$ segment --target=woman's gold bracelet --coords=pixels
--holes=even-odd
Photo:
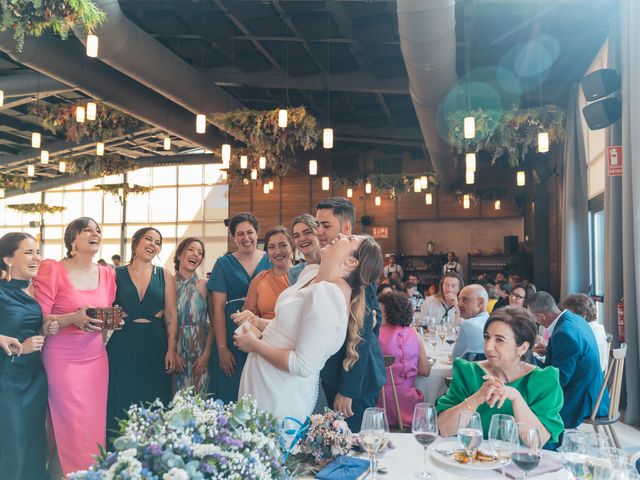
[[[465,398],[464,401],[465,406],[471,411],[475,411],[474,407],[473,409],[472,407],[468,400],[468,398]]]

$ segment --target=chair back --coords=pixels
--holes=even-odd
[[[603,383],[593,410],[590,419],[595,420],[606,388],[608,387],[610,397],[608,418],[611,420],[615,418],[619,415],[619,407],[624,365],[627,352],[627,347],[626,343],[622,343],[619,348],[611,350],[609,361]]]

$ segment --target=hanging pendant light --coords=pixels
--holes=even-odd
[[[271,180],[268,182],[269,188],[270,190],[274,190],[274,182],[275,181]]]
[[[496,200],[494,204],[494,209],[496,210],[500,210],[501,208],[501,202],[500,200]]]
[[[516,178],[516,183],[518,187],[521,187],[526,185],[526,178],[525,171],[517,171]]]
[[[90,101],[87,103],[86,110],[86,119],[90,121],[92,121],[96,119],[97,115],[97,105],[94,101]]]
[[[322,190],[324,191],[328,191],[330,188],[330,178],[327,176],[323,177],[322,178]]]
[[[31,144],[32,148],[40,148],[41,144],[41,134],[38,132],[32,132],[31,140]]]
[[[263,170],[266,169],[266,157],[262,156],[260,157],[259,158],[259,168]]]
[[[475,137],[475,119],[473,116],[469,116],[464,118],[464,123],[463,127],[464,133],[464,138],[467,139],[471,139]]]
[[[0,88],[0,107],[4,105],[4,90],[1,90]]]
[[[257,180],[258,176],[257,170],[252,168],[250,176],[251,180]]]
[[[34,177],[35,175],[35,166],[33,165],[28,165],[27,170],[27,176],[30,177]]]
[[[0,199],[5,197],[5,190],[4,188],[0,188]]]
[[[421,187],[422,190],[424,190],[428,189],[428,178],[426,175],[420,177]]]
[[[96,155],[99,156],[103,156],[105,151],[105,144],[102,142],[97,142],[96,147]]]
[[[537,137],[538,143],[538,152],[543,153],[545,153],[549,151],[549,136],[548,132],[544,131],[545,132],[539,132]]]
[[[375,205],[377,206],[381,206],[381,198],[380,196],[376,196],[375,199]]]
[[[201,134],[207,133],[206,132],[206,115],[202,114],[197,114],[196,117],[196,133]]]
[[[466,171],[469,171],[476,172],[476,154],[474,153],[467,153],[465,156],[465,161]]]
[[[171,139],[168,135],[164,137],[163,142],[163,148],[166,152],[167,151],[171,150]]]
[[[333,147],[333,129],[331,128],[327,128],[323,129],[323,148],[328,149],[332,149]]]
[[[288,113],[287,109],[279,109],[278,114],[278,126],[281,128],[286,128],[288,123]]]
[[[221,155],[223,168],[228,168],[230,164],[231,154],[231,145],[229,144],[223,144],[221,150]]]
[[[240,158],[240,168],[243,169],[247,169],[248,167],[248,158],[246,155],[242,155]]]
[[[266,195],[267,194],[270,192],[269,184],[268,183],[264,183],[263,186],[263,191]]]
[[[469,209],[470,207],[470,196],[469,194],[465,194],[463,198],[463,208],[465,209]]]
[[[97,57],[98,53],[99,40],[97,36],[92,34],[88,34],[86,41],[86,54],[88,57],[95,58]]]
[[[473,171],[469,170],[466,171],[465,179],[465,183],[468,185],[474,184],[475,179],[475,175]]]
[[[422,188],[421,186],[421,182],[420,178],[415,178],[414,181],[414,192],[416,193],[420,193]]]
[[[79,123],[84,123],[86,119],[86,114],[85,107],[83,106],[77,106],[76,109],[76,121]]]
[[[309,161],[308,171],[309,169],[309,175],[317,175],[318,171],[318,164],[317,160],[313,160],[313,159]]]
[[[370,182],[371,181],[367,181],[367,183],[365,185],[365,193],[367,194],[371,194],[372,190],[372,186]]]
[[[58,169],[60,173],[65,173],[66,171],[66,162],[64,161],[60,161],[58,165]]]
[[[40,160],[41,164],[45,164],[45,165],[49,163],[49,151],[47,150],[41,150],[40,155]]]
[[[245,178],[244,180],[243,178],[243,183],[244,185],[248,185],[249,184],[249,180]]]
[[[426,193],[425,196],[425,204],[428,205],[432,205],[433,201],[432,193]]]
[[[352,188],[348,188],[347,191],[347,196],[348,198],[352,198],[353,194],[353,190]]]
[[[228,177],[228,173],[227,170],[223,169],[219,172],[221,172],[221,178],[223,181],[227,181]]]

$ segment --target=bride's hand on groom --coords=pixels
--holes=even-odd
[[[234,335],[233,339],[234,341],[234,345],[241,350],[247,353],[255,351],[255,345],[259,339],[251,330],[247,330],[246,333],[239,335]]]

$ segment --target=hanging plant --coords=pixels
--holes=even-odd
[[[524,162],[525,155],[532,149],[537,146],[537,133],[544,131],[549,132],[549,143],[558,143],[564,139],[564,129],[565,113],[555,105],[546,105],[539,108],[519,109],[515,106],[510,110],[503,112],[492,110],[479,109],[468,111],[457,111],[448,115],[447,120],[449,131],[448,141],[455,153],[460,154],[485,150],[491,154],[492,164],[505,153],[508,157],[509,166],[516,167]],[[474,139],[464,139],[462,125],[466,116],[474,116],[476,135]]]
[[[78,123],[75,117],[77,106],[84,106],[84,102],[76,104],[40,105],[31,108],[30,113],[40,118],[42,127],[54,133],[63,133],[67,141],[78,143],[84,138],[91,138],[95,140],[107,139],[121,136],[128,132],[139,130],[148,126],[143,122],[121,111],[110,108],[102,103],[97,103],[96,119]]]
[[[62,206],[56,206],[48,205],[44,203],[32,203],[28,204],[23,204],[7,205],[8,208],[24,213],[28,214],[33,213],[37,213],[41,215],[46,214],[53,214],[58,213],[64,211],[66,207]]]
[[[117,184],[112,184],[98,185],[94,187],[95,190],[99,190],[104,193],[117,196],[122,206],[129,195],[139,195],[149,193],[153,188],[135,184],[130,186],[128,183],[119,183]]]
[[[507,189],[498,187],[487,187],[473,188],[470,185],[469,187],[455,191],[455,195],[459,203],[462,203],[464,195],[470,195],[472,202],[486,201],[490,202],[504,198],[507,193]]]
[[[30,189],[31,182],[27,177],[17,175],[5,174],[0,173],[0,188],[11,189],[21,189],[25,191],[29,191]]]
[[[437,184],[437,178],[435,173],[425,173],[420,175],[385,174],[371,175],[354,175],[343,177],[332,177],[334,184],[351,187],[364,184],[368,181],[371,183],[373,189],[386,193],[391,200],[396,197],[398,193],[408,193],[413,191],[414,179],[424,175],[428,176],[430,185]]]
[[[15,32],[13,36],[17,43],[17,51],[22,51],[25,35],[37,37],[41,36],[44,31],[50,28],[55,33],[65,39],[75,24],[82,24],[87,32],[91,32],[106,20],[106,15],[90,0],[0,0],[0,4],[2,19],[0,25],[0,31],[11,29]]]
[[[288,108],[288,124],[286,128],[279,128],[278,123],[278,109],[266,111],[261,111],[244,109],[214,115],[213,119],[214,123],[234,137],[243,139],[248,147],[234,150],[234,163],[239,162],[240,155],[247,155],[250,168],[258,168],[259,157],[263,156],[267,158],[267,163],[273,174],[280,177],[286,175],[288,169],[296,164],[296,154],[301,149],[305,151],[313,149],[317,146],[320,135],[316,119],[308,113],[304,107]]]
[[[63,160],[67,163],[67,172],[73,175],[78,174],[86,174],[95,177],[102,177],[112,175],[122,174],[135,168],[135,163],[130,159],[121,156],[117,154],[107,154],[103,156],[91,155],[85,155],[63,158],[58,159]]]

